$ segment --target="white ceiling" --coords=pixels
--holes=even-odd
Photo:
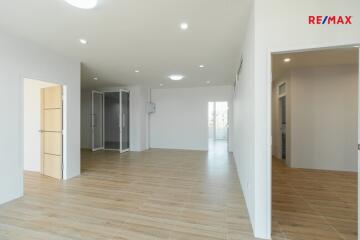
[[[359,55],[358,48],[351,46],[339,48],[329,49],[323,49],[297,52],[289,53],[273,54],[272,59],[272,66],[273,80],[279,77],[286,72],[292,69],[308,67],[314,67],[329,66],[340,65],[359,64]],[[284,61],[285,58],[289,58],[292,60],[286,64]]]
[[[82,87],[88,87],[126,85],[143,85],[158,87],[161,82],[167,87],[182,87],[205,86],[207,81],[211,81],[211,85],[232,84],[238,64],[239,53],[251,0],[101,0],[97,8],[90,10],[83,10],[72,7],[62,0],[0,0],[0,29],[38,43],[63,55],[78,59],[83,63],[82,70]],[[167,76],[174,73],[179,73],[186,76],[183,81],[175,82],[168,80]],[[181,22],[186,22],[190,25],[187,31],[180,30],[179,26]],[[79,44],[78,38],[84,38],[88,40],[88,45]],[[206,65],[204,69],[199,68],[200,63]],[[140,73],[134,73],[136,69],[140,69]],[[98,77],[99,81],[94,81],[93,77]]]

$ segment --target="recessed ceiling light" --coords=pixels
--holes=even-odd
[[[98,3],[98,0],[65,0],[67,3],[75,7],[83,9],[91,9],[96,7]]]
[[[206,66],[204,65],[199,65],[199,68],[204,68]]]
[[[94,77],[93,80],[97,81],[98,79],[98,77]]]
[[[211,82],[210,81],[206,81],[206,84],[210,84]]]
[[[289,58],[285,58],[284,61],[286,63],[290,62],[292,60]]]
[[[135,73],[139,73],[141,71],[139,70],[135,70]]]
[[[86,45],[88,43],[86,39],[79,39],[79,42],[84,45]]]
[[[189,26],[188,25],[188,24],[184,22],[185,23],[182,23],[180,24],[180,28],[183,30],[187,30]]]
[[[161,83],[160,85],[161,87],[165,85]]]
[[[170,79],[174,81],[178,81],[183,79],[185,77],[183,75],[177,74],[173,74],[169,76]]]

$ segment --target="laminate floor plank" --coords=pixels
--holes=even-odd
[[[279,236],[289,240],[357,240],[357,173],[332,171],[301,169],[288,168],[280,159],[273,158],[273,180],[272,184],[273,188],[273,200],[272,204],[273,210],[273,236]]]
[[[195,239],[221,240],[236,239],[253,239],[251,226],[233,158],[227,153],[217,154],[199,151],[169,150],[154,149],[140,153],[132,152],[121,154],[109,151],[82,151],[81,176],[65,181],[60,181],[31,172],[24,172],[24,197],[0,206],[0,240],[26,240],[30,239],[49,240],[86,240],[99,239],[124,240]]]

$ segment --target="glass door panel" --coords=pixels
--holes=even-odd
[[[120,93],[118,92],[106,92],[104,95],[104,107],[105,105],[104,114],[105,129],[104,134],[104,141],[105,149],[110,150],[120,150]]]
[[[121,142],[122,140],[121,148],[122,152],[127,151],[129,150],[130,146],[130,110],[129,99],[130,95],[129,92],[123,91],[121,93],[121,112],[122,110],[121,117]]]
[[[92,93],[92,150],[94,151],[99,150],[104,148],[103,143],[103,93],[94,91]]]

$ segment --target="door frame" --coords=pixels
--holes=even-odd
[[[92,138],[92,149],[93,153],[95,151],[104,150],[104,114],[104,92],[93,90],[92,93],[92,104],[91,121],[91,128],[92,134],[91,132]],[[102,125],[102,139],[103,139],[102,143],[102,147],[98,148],[96,148],[94,147],[95,143],[94,123],[94,94],[98,94],[102,95],[102,106],[103,104],[102,111],[102,120],[103,118]]]
[[[323,49],[331,49],[345,47],[351,47],[360,45],[360,42],[355,43],[340,44],[330,45],[303,45],[290,47],[278,48],[267,48],[267,66],[266,73],[267,77],[266,86],[266,99],[267,103],[266,108],[266,137],[267,135],[266,144],[266,154],[265,169],[266,175],[264,179],[266,183],[264,197],[265,195],[265,207],[266,211],[264,214],[266,221],[266,231],[268,236],[272,237],[272,111],[273,113],[272,104],[272,85],[273,81],[272,74],[272,68],[273,64],[272,59],[272,54],[289,53],[318,50]],[[359,50],[359,64],[358,87],[358,144],[360,144],[360,48]],[[358,164],[358,236],[359,240],[360,232],[360,223],[359,219],[360,207],[360,164]],[[358,161],[360,161],[360,148],[358,151]]]
[[[358,48],[358,56],[359,54],[358,62],[359,66],[358,67],[358,204],[358,220],[357,218],[358,224],[358,239],[360,239],[360,215],[359,217],[360,209],[360,178],[359,174],[360,170],[360,147],[359,149],[360,143],[360,48]]]
[[[286,159],[286,153],[285,154],[285,158],[283,158],[284,144],[282,137],[283,131],[285,131],[285,148],[286,146],[286,138],[287,136],[286,131],[287,133],[286,126],[287,123],[285,115],[285,130],[282,129],[283,115],[283,110],[282,101],[284,98],[285,106],[286,109],[286,95],[284,95],[278,97],[278,110],[279,108],[278,117],[279,115],[278,127],[280,135],[279,138],[279,144],[280,148],[278,149],[278,153],[280,157],[280,159],[285,161]],[[286,151],[286,149],[284,150]],[[286,110],[285,111],[286,113]]]
[[[278,127],[279,133],[278,146],[280,146],[277,153],[281,160],[286,160],[282,158],[283,145],[281,131],[282,120],[282,116],[281,99],[284,98],[285,98],[285,109],[287,106],[287,83],[286,81],[281,81],[276,85],[277,99],[277,106],[279,110],[278,115],[279,119],[278,120],[277,129]],[[280,88],[283,84],[285,87],[285,91],[284,93],[280,93]],[[287,136],[287,130],[285,130],[286,138]],[[285,120],[287,125],[286,117],[285,115]]]
[[[116,90],[107,90],[101,91],[104,95],[103,94],[104,99],[103,104],[104,102],[103,113],[103,124],[105,124],[105,112],[104,114],[105,108],[105,94],[108,93],[119,93],[119,101],[120,109],[119,114],[120,112],[119,118],[119,122],[120,140],[119,138],[120,144],[120,149],[109,149],[105,148],[105,131],[103,131],[104,136],[103,137],[103,150],[110,151],[118,151],[121,153],[127,152],[130,151],[130,145],[129,143],[129,148],[127,149],[122,150],[122,94],[121,96],[122,92],[124,92],[129,93],[129,116],[131,111],[130,106],[131,106],[130,102],[130,90],[124,89],[120,89]],[[130,138],[130,120],[129,122],[129,140]]]
[[[121,89],[119,90],[120,98],[120,153],[122,153],[130,151],[130,120],[129,123],[129,148],[125,149],[122,148],[123,143],[122,140],[122,127],[123,123],[122,104],[122,93],[128,93],[129,95],[129,120],[130,118],[130,91],[128,90]]]
[[[23,146],[24,146],[25,142],[24,119],[24,113],[25,109],[24,104],[24,85],[25,81],[33,80],[38,81],[49,83],[61,86],[62,88],[62,99],[63,107],[62,112],[63,110],[62,119],[63,128],[62,131],[63,136],[62,143],[63,141],[62,150],[63,154],[62,155],[62,179],[64,180],[68,179],[68,171],[67,173],[68,159],[67,149],[68,139],[68,130],[67,132],[68,126],[67,118],[68,114],[68,96],[67,85],[53,81],[46,81],[21,75],[20,78],[22,80],[21,89],[21,125],[21,146]],[[23,170],[24,168],[24,152],[23,147],[22,148],[21,155],[21,164]],[[40,159],[40,163],[41,165],[41,161]],[[41,149],[38,150],[41,151]]]

